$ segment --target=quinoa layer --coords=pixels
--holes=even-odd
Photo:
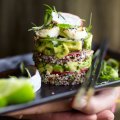
[[[33,59],[35,63],[36,67],[41,63],[45,63],[58,64],[64,64],[70,62],[68,61],[77,62],[81,62],[88,58],[88,57],[92,56],[93,52],[92,50],[82,50],[84,51],[80,51],[71,53],[63,58],[62,59],[58,59],[54,56],[47,56],[42,54],[38,52],[34,52],[33,57]],[[85,80],[86,70],[79,73],[77,72],[71,72],[73,73],[69,72],[64,74],[58,74],[54,73],[56,74],[46,73],[41,73],[42,81],[43,82],[47,84],[50,84],[48,83],[55,85],[76,85],[81,83]]]
[[[66,63],[70,61],[73,62],[81,62],[85,60],[87,58],[91,56],[92,56],[93,52],[92,50],[82,50],[84,51],[75,52],[71,53],[63,58],[62,59],[58,59],[54,56],[47,56],[42,54],[38,52],[34,52],[33,57],[34,62],[35,60],[35,64],[36,66],[41,62],[50,63],[59,64],[63,63],[61,64]]]
[[[82,83],[83,83],[83,82],[85,79],[86,71],[82,71],[84,72],[78,73],[77,72],[62,74],[43,74],[41,75],[42,79],[42,83],[43,82],[47,84],[49,83],[55,85],[76,85]]]

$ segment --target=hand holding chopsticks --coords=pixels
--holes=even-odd
[[[88,105],[90,99],[94,94],[94,89],[95,85],[98,80],[101,68],[102,63],[105,56],[105,55],[107,48],[107,41],[105,41],[107,40],[103,41],[100,47],[99,51],[95,52],[99,54],[97,56],[95,53],[94,57],[91,67],[88,72],[87,75],[86,80],[82,85],[78,91],[78,93],[76,95],[76,101],[73,101],[77,103],[77,101],[79,101],[82,97],[86,96],[86,100]]]
[[[84,82],[78,91],[73,101],[72,107],[75,109],[80,111],[86,114],[96,114],[97,116],[97,120],[102,119],[107,119],[108,116],[111,120],[114,119],[114,116],[111,112],[110,114],[111,110],[113,113],[115,109],[114,110],[110,108],[114,108],[111,106],[114,106],[116,104],[116,100],[120,97],[120,88],[113,88],[105,89],[105,88],[97,93],[98,94],[94,94],[95,92],[95,86],[98,81],[99,76],[103,59],[105,55],[107,43],[105,40],[101,45],[101,46],[98,52],[97,50],[97,55],[94,56],[94,59],[91,67],[89,71],[88,72],[86,81]],[[117,81],[115,85],[110,85],[110,84],[106,87],[116,87]],[[118,83],[117,87],[119,85]],[[101,117],[105,116],[104,117],[104,118]]]

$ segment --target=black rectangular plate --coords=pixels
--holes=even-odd
[[[6,107],[0,108],[0,114],[4,114],[17,111],[28,108],[39,105],[43,104],[57,100],[68,98],[69,98],[75,95],[75,94],[80,86],[56,86],[47,84],[46,86],[46,84],[42,84],[42,86],[40,90],[36,92],[36,96],[35,100],[32,101],[24,104],[15,105],[11,105]],[[32,58],[32,54],[29,54],[25,55],[17,56],[15,57],[2,59],[2,65],[5,64],[4,59],[7,63],[9,58],[9,61],[15,61],[16,65],[12,66],[14,68],[11,68],[11,66],[6,66],[6,70],[10,70],[7,74],[12,73],[10,74],[14,74],[15,70],[14,72],[9,72],[12,70],[9,69],[16,69],[16,66],[22,62],[22,61],[29,65],[29,64],[33,64]],[[113,81],[99,85],[96,85],[95,88],[97,90],[99,90],[105,87],[109,86],[113,84],[120,84],[120,80],[118,81]],[[120,60],[120,55],[116,53],[114,53],[108,52],[107,58],[108,56],[113,57],[119,60]],[[1,72],[0,75],[2,77],[4,77],[5,76],[5,72]],[[18,73],[20,72],[18,71],[17,71]],[[1,59],[0,62],[1,64]],[[19,58],[19,62],[18,60]],[[12,63],[14,62],[10,62]]]

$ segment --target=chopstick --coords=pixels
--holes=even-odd
[[[87,87],[92,87],[93,89],[95,85],[98,80],[101,69],[101,66],[103,62],[107,49],[107,40],[104,40],[101,45],[99,55],[97,57],[95,61],[92,65],[93,70],[92,68],[93,71],[91,71],[91,76],[89,77],[90,79],[88,80],[91,80],[90,84],[91,85]]]
[[[76,99],[81,100],[79,99],[83,96],[86,96],[87,97],[87,101],[88,103],[90,99],[94,94],[94,89],[95,85],[98,80],[101,68],[101,66],[103,62],[103,60],[105,56],[105,54],[107,50],[107,40],[104,40],[102,43],[98,52],[98,55],[96,55],[89,70],[87,74],[87,78],[86,80],[79,89],[76,95]]]

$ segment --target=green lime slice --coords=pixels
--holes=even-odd
[[[0,79],[0,106],[3,106],[11,104],[18,104],[31,101],[32,100],[35,98],[35,95],[32,84],[28,81],[30,80],[26,78],[11,78],[7,79]]]

